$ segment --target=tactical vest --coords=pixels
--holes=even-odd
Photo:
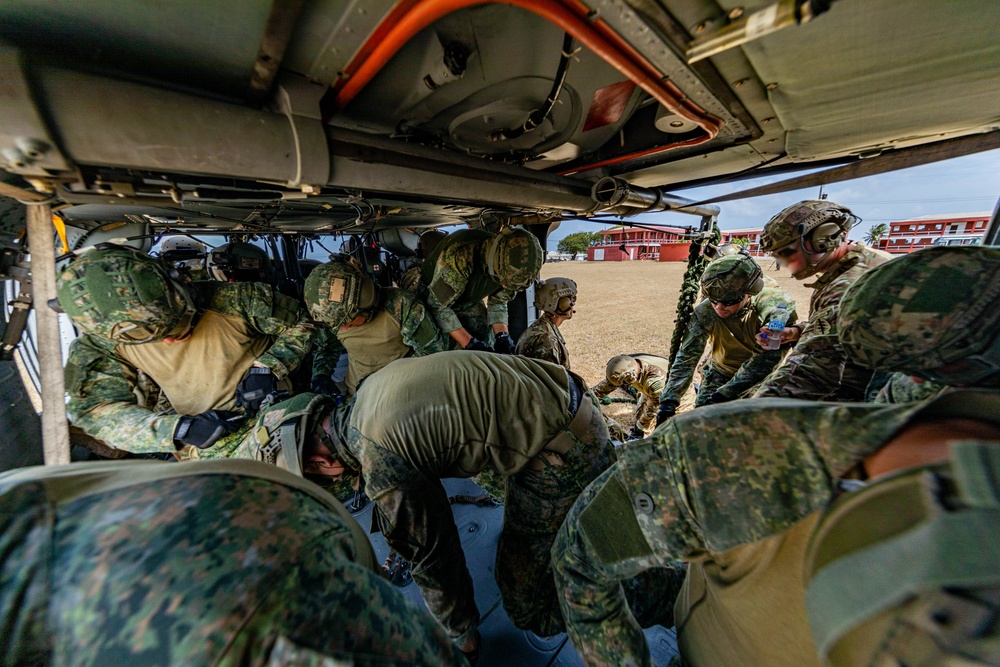
[[[859,491],[844,494],[830,507],[814,534],[806,560],[807,605],[812,632],[821,657],[830,665],[997,665],[1000,606],[1000,447],[996,442],[963,441],[951,443],[949,462],[910,470],[877,481]]]
[[[463,304],[480,302],[487,297],[501,290],[502,286],[493,279],[479,252],[478,248],[482,241],[490,239],[494,235],[482,230],[465,229],[452,233],[436,246],[434,250],[425,260],[422,268],[423,280],[425,284],[430,285],[434,276],[435,269],[438,259],[445,250],[461,243],[468,243],[473,244],[473,257],[472,268],[463,292],[457,298],[454,305],[458,306]]]

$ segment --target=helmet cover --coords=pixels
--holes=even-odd
[[[78,327],[86,333],[120,344],[140,344],[182,334],[190,324],[196,311],[191,296],[185,286],[174,280],[161,262],[135,249],[107,244],[102,244],[92,250],[86,251],[63,267],[57,280],[57,292],[60,305]]]
[[[807,255],[822,255],[819,259],[807,261],[807,267],[793,275],[798,279],[803,279],[815,273],[817,265],[846,240],[848,231],[861,220],[848,209],[829,200],[805,200],[785,208],[771,219],[765,226],[761,235],[760,247],[763,252],[771,253],[790,244],[798,244]]]
[[[962,362],[969,367],[953,378],[942,377],[937,381],[962,386],[975,385],[993,375],[988,386],[1000,385],[1000,273],[1000,248],[975,246],[929,248],[903,256],[867,271],[846,292],[839,307],[838,328],[841,343],[853,358],[869,367],[921,376],[941,367]]]
[[[746,295],[755,295],[760,293],[764,286],[763,272],[755,260],[748,255],[740,253],[720,257],[708,264],[701,278],[702,289],[711,301],[728,305],[738,302]]]
[[[361,270],[355,263],[344,257],[339,257],[313,269],[305,281],[303,297],[311,315],[314,319],[332,327],[345,326],[359,315],[376,307],[378,303],[378,288],[374,281]]]
[[[606,367],[606,376],[608,381],[615,386],[623,386],[631,384],[637,380],[640,367],[639,362],[633,357],[626,355],[620,355],[612,358],[608,363]]]
[[[523,290],[537,278],[544,256],[540,243],[534,235],[523,229],[506,228],[498,234],[484,242],[484,252],[487,268],[493,278],[507,289]]]

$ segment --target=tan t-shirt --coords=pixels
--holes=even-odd
[[[742,365],[753,355],[756,335],[762,325],[757,308],[748,307],[728,318],[717,318],[710,335],[712,364],[718,369],[734,376]]]
[[[348,354],[348,367],[346,381],[349,395],[353,395],[359,382],[364,378],[394,361],[410,355],[413,351],[403,342],[400,324],[388,314],[387,310],[382,310],[371,320],[348,329],[338,329],[336,335]]]
[[[247,321],[240,317],[225,315],[210,310],[204,312],[189,338],[181,342],[167,343],[161,341],[132,345],[120,345],[115,348],[116,354],[150,377],[161,389],[177,413],[183,415],[196,415],[212,409],[232,409],[235,405],[235,393],[238,384],[255,360],[271,347],[275,339],[252,329]]]
[[[805,554],[810,537],[822,513],[815,511],[778,535],[712,555],[710,559],[691,561],[684,584],[675,606],[675,617],[678,630],[678,644],[686,665],[694,667],[759,667],[771,665],[794,665],[798,667],[821,667],[808,624],[805,606],[804,573]]]

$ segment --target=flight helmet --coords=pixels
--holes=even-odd
[[[184,235],[174,235],[162,239],[159,256],[164,261],[179,268],[196,269],[201,269],[203,265],[203,260],[208,248],[204,243]]]
[[[270,259],[264,249],[251,243],[239,242],[232,242],[220,246],[209,252],[208,263],[209,272],[213,279],[223,282],[264,282],[269,284],[274,282],[274,275]]]
[[[797,279],[803,279],[814,274],[818,265],[844,242],[850,229],[861,220],[845,207],[826,200],[806,200],[785,208],[771,219],[765,226],[761,235],[760,247],[763,252],[771,253],[788,245],[797,244],[808,256],[821,255],[816,261],[807,260],[807,267],[792,275]]]
[[[606,376],[608,381],[612,384],[619,387],[629,385],[637,380],[640,367],[639,362],[633,357],[626,355],[620,355],[612,358],[608,363],[606,367]]]
[[[518,290],[524,289],[536,279],[544,259],[544,254],[537,238],[525,229],[504,228],[504,230],[484,242],[483,248],[486,265],[491,277],[506,288]]]
[[[370,313],[377,309],[380,303],[380,289],[373,279],[363,272],[357,264],[346,256],[340,256],[312,270],[305,282],[303,297],[310,313],[313,318],[333,328],[345,325],[361,314]]]
[[[755,295],[760,293],[764,285],[763,273],[756,261],[748,254],[739,253],[720,257],[708,264],[701,278],[701,285],[704,292],[712,302],[728,306],[733,305],[743,299],[746,294]]]
[[[542,281],[536,286],[534,304],[538,310],[562,317],[571,318],[573,313],[573,308],[576,302],[577,286],[571,279],[555,277]]]

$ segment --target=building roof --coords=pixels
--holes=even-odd
[[[895,222],[891,224],[918,222],[967,219],[989,218],[993,212],[987,211],[982,212],[960,213],[955,213],[931,215],[911,218]]]
[[[760,227],[754,227],[731,229],[720,229],[720,233],[726,233],[730,234],[739,233],[760,233],[764,230],[762,226]]]

